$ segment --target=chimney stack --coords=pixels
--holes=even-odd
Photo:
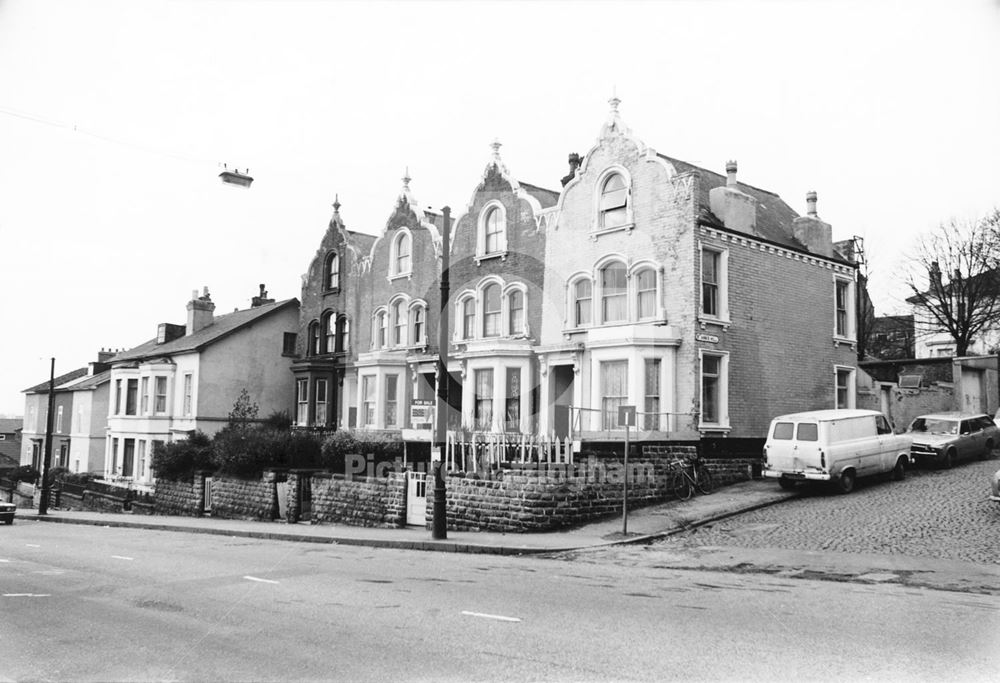
[[[268,293],[265,288],[265,284],[261,283],[259,286],[259,295],[252,297],[252,307],[258,307],[265,304],[270,304],[275,302],[275,300],[267,297]]]
[[[571,153],[568,158],[570,170],[569,169],[569,174],[561,179],[562,186],[567,185],[575,176],[577,170],[580,166],[582,162],[580,155],[577,153]]]
[[[208,288],[204,287],[202,296],[198,298],[196,289],[192,293],[192,298],[187,305],[188,316],[185,334],[190,335],[212,324],[214,320],[213,312],[216,306],[211,300]]]
[[[814,218],[818,218],[817,209],[817,193],[814,191],[810,191],[806,193],[807,213],[808,216]]]
[[[731,160],[726,163],[727,183],[727,187],[731,187],[735,188],[737,185],[736,174],[737,176],[737,163],[735,160]]]

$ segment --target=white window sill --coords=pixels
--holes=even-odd
[[[391,275],[387,276],[387,281],[392,282],[398,280],[404,279],[404,278],[408,280],[412,279],[412,271]]]
[[[720,317],[700,315],[698,319],[701,329],[706,329],[706,326],[711,325],[719,326],[726,330],[731,326],[732,322],[728,316],[724,317]]]
[[[729,432],[733,429],[729,423],[723,424],[699,423],[698,430],[701,432]]]
[[[477,254],[475,257],[476,265],[478,266],[484,261],[498,258],[502,261],[506,261],[508,254],[507,249],[502,251],[482,254]]]
[[[857,340],[851,338],[836,336],[836,334],[833,338],[833,342],[834,346],[843,345],[849,346],[853,349],[857,345]]]
[[[599,236],[624,231],[630,233],[635,228],[635,223],[631,222],[617,226],[609,227],[596,227],[592,229],[589,235],[590,239],[596,241]]]

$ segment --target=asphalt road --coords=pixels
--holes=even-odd
[[[870,585],[548,559],[458,555],[301,544],[162,532],[22,522],[0,529],[0,680],[626,680],[993,680],[1000,664],[1000,598],[886,585]]]

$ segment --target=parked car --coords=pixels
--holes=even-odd
[[[797,413],[774,418],[769,429],[764,451],[763,476],[769,478],[777,478],[782,488],[792,489],[801,481],[830,481],[841,493],[850,493],[858,477],[890,473],[895,480],[903,479],[908,465],[911,440],[908,435],[895,433],[889,420],[879,411],[851,409],[838,409]]]
[[[999,470],[993,474],[991,480],[991,494],[988,498],[992,501],[1000,503],[1000,470]]]
[[[9,525],[13,524],[16,506],[12,503],[4,502],[0,502],[0,520]]]
[[[950,412],[924,415],[915,418],[907,431],[912,436],[911,457],[916,462],[932,462],[943,467],[951,467],[957,460],[964,459],[989,457],[994,447],[1000,444],[1000,432],[993,418],[985,414]]]

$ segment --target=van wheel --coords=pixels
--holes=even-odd
[[[841,473],[837,483],[837,491],[842,494],[847,494],[853,491],[855,483],[855,472],[852,470],[846,470]]]
[[[796,489],[796,481],[792,479],[780,478],[779,481],[779,485],[783,490],[790,491]]]
[[[892,480],[896,481],[900,481],[904,480],[906,471],[906,465],[905,458],[899,457],[892,471]]]

